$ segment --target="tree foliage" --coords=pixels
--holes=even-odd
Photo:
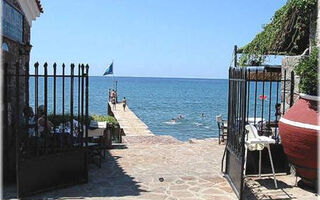
[[[296,73],[300,76],[300,79],[299,88],[301,92],[310,95],[318,96],[318,60],[319,50],[315,45],[312,49],[311,55],[303,58],[302,59],[296,67],[295,69]]]
[[[242,55],[240,58],[240,65],[261,65],[265,60],[267,55],[274,54],[281,55],[297,55],[302,53],[307,47],[308,49],[309,42],[310,24],[316,21],[317,0],[288,0],[286,4],[275,13],[271,20],[271,22],[263,27],[263,31],[256,35],[256,37],[248,44],[240,49]]]

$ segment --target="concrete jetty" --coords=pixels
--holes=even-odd
[[[110,101],[109,103],[109,114],[113,115],[119,123],[120,127],[124,130],[124,134],[127,136],[151,136],[155,135],[151,132],[146,124],[136,116],[134,112],[132,112],[128,106],[126,108],[124,112],[122,103],[120,103],[116,104],[116,108],[114,109]]]

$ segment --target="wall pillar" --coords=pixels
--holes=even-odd
[[[282,71],[281,69],[282,76],[282,80],[287,79],[285,80],[291,80],[291,72],[294,71],[295,67],[296,67],[303,56],[286,56],[282,61]],[[290,96],[291,90],[290,92],[291,86],[290,88],[291,82],[289,81],[287,81],[285,86],[285,88],[283,83],[281,86],[281,99],[282,101],[285,100],[285,110],[287,111],[290,106]],[[299,96],[299,85],[300,77],[295,74],[294,79],[294,103],[298,100]],[[285,95],[283,98],[284,88],[285,90]]]

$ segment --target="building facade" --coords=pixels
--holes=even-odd
[[[6,79],[6,84],[3,84],[3,91],[7,91],[3,95],[3,101],[6,102],[4,110],[5,115],[3,117],[4,121],[3,132],[3,173],[5,182],[15,179],[15,167],[16,161],[15,157],[16,153],[15,144],[15,126],[17,122],[14,117],[17,112],[22,116],[22,111],[25,106],[28,105],[29,94],[29,80],[23,76],[19,78],[19,83],[18,94],[16,88],[16,76],[9,76],[9,74],[15,74],[18,68],[20,75],[25,75],[29,74],[29,68],[28,66],[30,58],[30,51],[32,46],[30,43],[30,39],[32,23],[43,11],[40,0],[2,0],[2,25],[1,29],[2,39],[1,43],[2,59],[2,70],[5,76],[2,80]],[[17,98],[19,105],[19,110],[16,109]],[[15,66],[19,64],[19,68]]]

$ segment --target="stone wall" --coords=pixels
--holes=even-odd
[[[282,61],[282,80],[287,79],[287,80],[291,80],[291,72],[294,71],[295,68],[299,62],[301,60],[302,56],[286,56]],[[289,110],[288,109],[290,106],[291,86],[291,81],[289,82],[290,81],[286,82],[286,86],[284,88],[284,84],[282,84],[281,88],[281,92],[282,102],[284,99],[285,103],[285,110]],[[294,101],[295,103],[298,99],[299,95],[299,85],[300,77],[295,74],[294,79]],[[285,95],[283,98],[283,91],[285,88]]]

